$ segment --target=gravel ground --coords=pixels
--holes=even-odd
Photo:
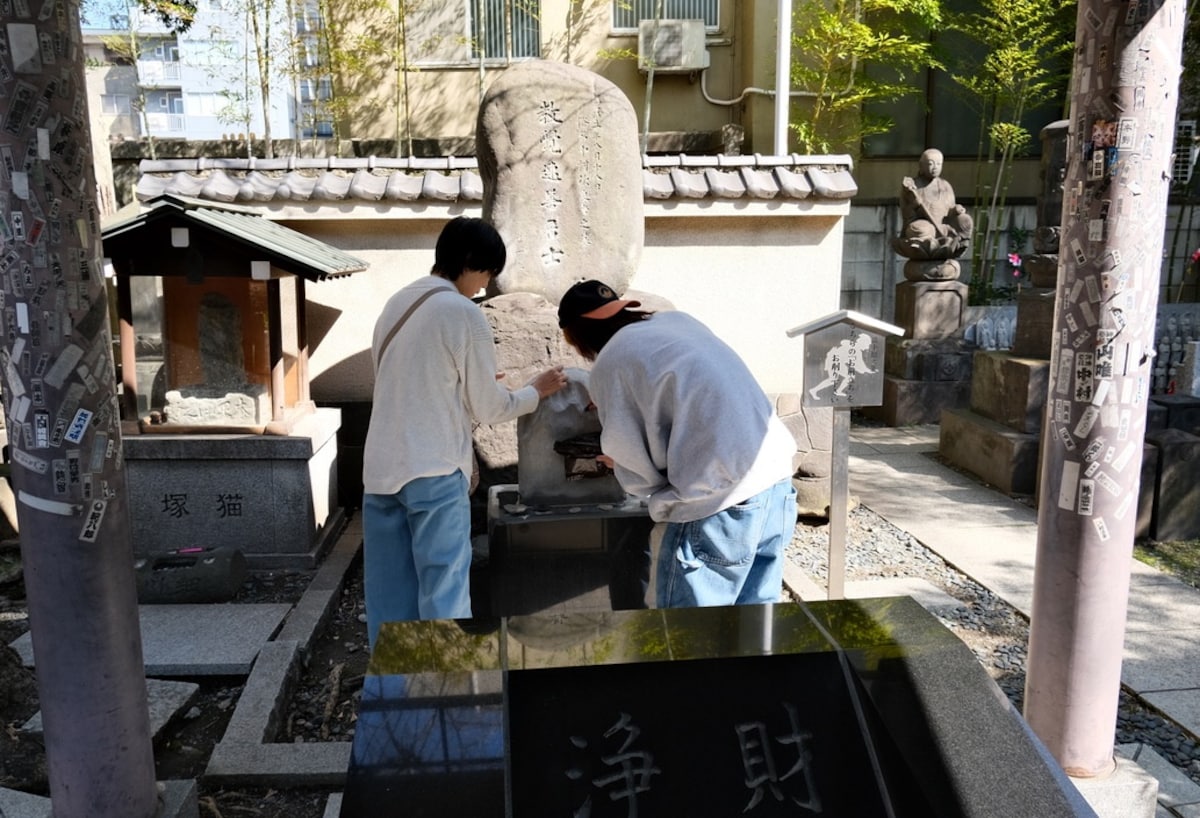
[[[1013,703],[1021,709],[1025,679],[1025,664],[1029,633],[1029,621],[1012,606],[947,563],[906,532],[894,526],[866,507],[860,506],[850,513],[847,532],[846,581],[908,576],[922,578],[962,602],[961,606],[937,617],[967,645]],[[1115,742],[1147,744],[1192,779],[1200,784],[1200,745],[1195,737],[1135,698],[1122,691],[1120,697]],[[817,582],[824,582],[828,549],[828,524],[824,521],[800,521],[787,555]]]

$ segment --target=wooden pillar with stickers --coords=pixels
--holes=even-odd
[[[1104,776],[1116,768],[1113,752],[1140,471],[1153,359],[1162,248],[1169,190],[1185,15],[1183,0],[1079,0],[1056,299],[1040,473],[1038,537],[1024,711],[1027,721],[1068,774],[1083,779]]]
[[[0,325],[3,331],[0,365],[25,585],[42,717],[52,811],[57,818],[151,818],[158,807],[122,457],[118,406],[86,101],[83,45],[76,1],[13,2],[3,18],[5,50],[0,53],[0,175]]]

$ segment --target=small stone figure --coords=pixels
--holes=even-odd
[[[965,208],[956,203],[953,187],[941,177],[943,155],[939,150],[931,148],[923,152],[920,158],[918,178],[904,177],[900,194],[900,205],[904,224],[900,235],[891,242],[896,252],[910,260],[905,266],[904,273],[908,281],[956,279],[960,271],[956,260],[969,246],[973,223]]]
[[[985,316],[979,323],[977,329],[976,342],[980,349],[989,350],[996,350],[996,341],[994,325],[990,317]]]

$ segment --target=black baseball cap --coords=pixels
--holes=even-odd
[[[619,299],[611,287],[597,280],[586,280],[572,285],[562,297],[558,310],[560,328],[576,318],[583,318],[600,320],[613,316],[626,307],[636,307],[641,305],[640,301]]]

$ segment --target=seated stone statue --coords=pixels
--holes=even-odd
[[[950,183],[941,178],[943,155],[938,149],[929,149],[921,153],[918,178],[904,177],[900,197],[903,226],[900,236],[892,243],[898,253],[910,259],[947,259],[959,257],[969,245],[973,224],[970,216],[964,207],[956,203],[954,191]]]

